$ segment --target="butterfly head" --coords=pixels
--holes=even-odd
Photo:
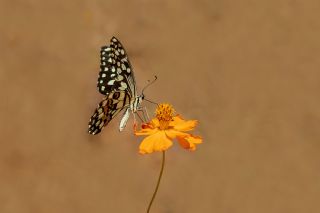
[[[136,98],[137,104],[140,105],[145,98],[145,95],[143,94],[139,95],[137,95]]]

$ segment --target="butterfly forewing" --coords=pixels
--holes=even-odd
[[[112,91],[118,91],[118,90],[122,91],[127,90],[129,94],[135,94],[135,81],[133,75],[131,66],[127,55],[125,50],[120,42],[114,37],[111,40],[111,41],[109,46],[102,46],[100,53],[100,61],[101,59],[100,69],[97,86],[99,90],[99,92],[105,95]]]
[[[127,92],[123,91],[114,91],[107,95],[99,104],[89,122],[89,128],[88,130],[90,134],[96,134],[100,133],[103,128],[120,112],[123,108],[128,106],[130,102],[130,98]]]

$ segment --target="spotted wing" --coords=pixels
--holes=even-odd
[[[130,102],[130,97],[127,92],[123,91],[112,91],[101,101],[96,109],[89,122],[89,126],[88,131],[89,133],[94,135],[100,133],[103,128],[123,109],[128,107]]]
[[[133,98],[135,95],[135,80],[133,75],[132,68],[125,50],[121,43],[114,36],[110,42],[110,46],[103,46],[100,52],[101,62],[100,69],[97,86],[99,90],[99,92],[105,95],[112,91],[127,91]]]

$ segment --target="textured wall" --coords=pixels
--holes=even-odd
[[[320,59],[320,2],[315,0],[224,1],[220,0],[176,1],[129,1],[83,0],[76,1],[2,0],[0,4],[0,83],[1,87],[0,120],[0,213],[31,213],[144,212],[155,185],[161,162],[161,153],[141,156],[137,151],[140,139],[133,136],[131,126],[122,133],[118,132],[118,117],[99,136],[87,135],[87,123],[95,107],[102,97],[96,90],[96,81],[99,69],[99,51],[101,46],[107,43],[112,35],[116,35],[126,47],[140,88],[157,73],[158,82],[148,89],[147,96],[156,102],[169,101],[183,117],[199,119],[200,124],[196,132],[204,137],[204,142],[196,152],[190,153],[175,146],[167,152],[167,162],[161,187],[152,212],[157,213],[192,213],[196,212],[233,213],[283,213],[320,212],[319,198],[320,194],[319,148],[320,134]]]

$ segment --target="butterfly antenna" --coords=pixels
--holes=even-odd
[[[148,99],[144,98],[144,100],[156,105],[160,105],[159,104]]]
[[[148,84],[142,89],[142,96],[144,97],[144,101],[145,100],[156,105],[158,105],[158,103],[152,101],[145,98],[144,91],[145,89],[151,85],[157,80],[157,76],[154,76],[154,79],[152,81],[148,80]]]
[[[152,81],[148,80],[148,84],[142,89],[142,94],[144,97],[144,90],[154,83],[157,79],[157,76],[154,76],[154,79]]]

